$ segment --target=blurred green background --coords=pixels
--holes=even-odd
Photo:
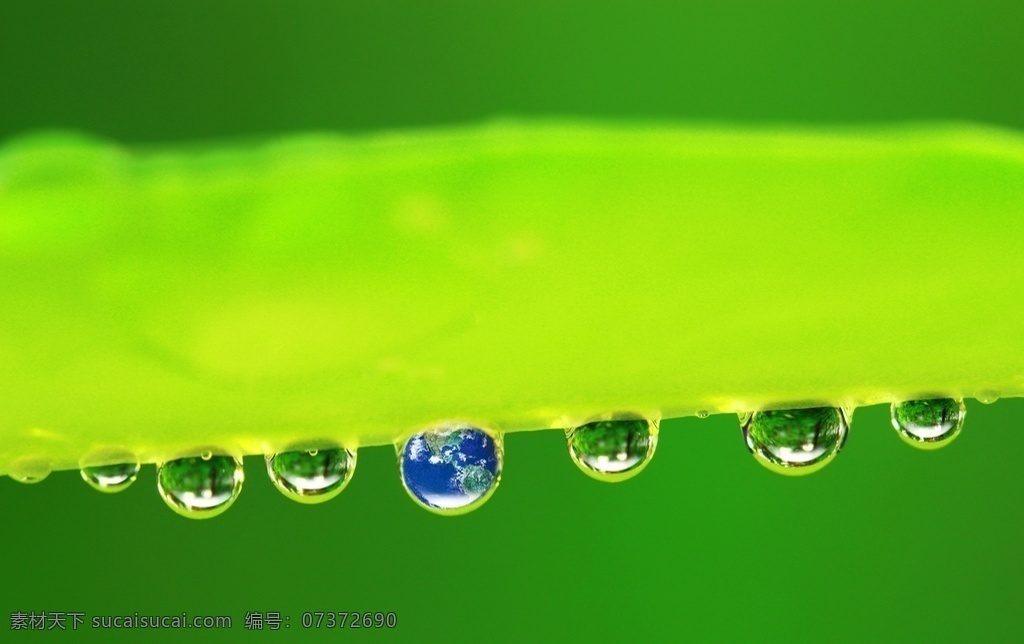
[[[7,632],[10,611],[79,611],[98,614],[228,614],[236,621],[232,631],[187,632],[207,640],[377,639],[658,641],[673,637],[727,640],[1021,641],[1024,627],[1019,611],[1024,470],[1016,462],[1024,400],[984,406],[970,400],[964,435],[935,454],[915,451],[898,440],[882,407],[858,410],[846,449],[833,465],[806,479],[786,479],[757,466],[742,444],[736,419],[725,416],[665,422],[656,459],[640,477],[618,486],[591,481],[572,465],[558,431],[510,435],[502,487],[481,511],[456,519],[439,518],[416,508],[401,489],[392,450],[364,449],[351,488],[325,506],[301,507],[274,491],[258,459],[249,459],[244,494],[224,516],[199,523],[175,516],[157,497],[152,466],[125,493],[108,497],[90,490],[74,472],[59,472],[34,487],[1,480],[0,603]],[[500,115],[733,122],[877,122],[957,118],[1024,128],[1024,4],[1016,2],[468,2],[34,2],[6,0],[0,6],[0,141],[39,128],[76,128],[134,144],[252,137],[308,130],[361,131],[480,121]],[[303,631],[302,611],[395,611],[399,622],[395,630]],[[85,629],[54,640],[180,641],[181,631],[107,632]],[[288,632],[244,632],[245,611],[278,611],[292,619]],[[4,641],[42,640],[40,633],[7,633]]]

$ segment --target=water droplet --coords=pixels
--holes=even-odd
[[[710,414],[708,410],[704,409],[700,409],[702,410],[698,410],[696,414],[698,418],[703,419],[704,419],[708,418]]]
[[[51,472],[49,461],[41,458],[25,458],[12,463],[10,468],[9,475],[12,479],[21,483],[30,484],[38,483],[48,477]]]
[[[117,464],[82,468],[80,472],[82,477],[90,486],[99,491],[111,493],[122,491],[127,488],[135,481],[141,466],[137,463],[123,463]]]
[[[400,452],[399,467],[403,485],[412,498],[423,507],[433,512],[446,515],[464,514],[480,506],[490,497],[500,482],[503,458],[502,440],[478,428],[467,426],[447,426],[416,434],[407,440]]]
[[[239,495],[244,481],[244,472],[241,458],[210,454],[208,458],[190,457],[169,461],[160,465],[157,478],[159,492],[170,508],[182,516],[198,519],[213,517],[225,511]]]
[[[213,454],[211,450],[203,450],[201,453],[201,459],[204,461],[208,461],[212,459]]]
[[[841,449],[847,437],[849,424],[844,410],[830,407],[804,409],[760,411],[745,415],[741,422],[745,442],[757,461],[773,471],[789,475],[803,475],[819,470],[830,462]]]
[[[265,458],[269,476],[279,491],[289,498],[307,504],[322,503],[335,497],[346,487],[354,474],[356,463],[356,452],[342,448],[332,449],[284,452]]]
[[[909,444],[922,449],[936,449],[952,442],[959,434],[965,420],[965,408],[962,400],[947,398],[907,401],[891,405],[891,416],[893,425],[902,439]]]
[[[45,476],[21,475],[16,475],[12,474],[11,477],[14,480],[20,483],[27,484],[34,484],[40,482],[46,478]]]
[[[983,404],[992,404],[998,401],[999,397],[997,393],[990,391],[982,391],[977,394],[976,399]]]
[[[588,423],[567,432],[568,445],[571,458],[583,472],[596,479],[608,482],[619,482],[633,477],[647,466],[656,449],[658,427],[657,423],[640,418],[617,418]]]

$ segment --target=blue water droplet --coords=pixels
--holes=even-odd
[[[447,515],[463,514],[479,507],[492,495],[500,481],[503,457],[501,437],[495,437],[481,429],[469,426],[453,426],[424,431],[409,438],[400,451],[399,468],[403,485],[412,498],[424,508],[436,513]]]

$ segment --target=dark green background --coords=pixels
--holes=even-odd
[[[618,487],[595,482],[575,470],[558,431],[509,435],[502,487],[484,509],[462,518],[441,519],[416,508],[398,485],[394,453],[384,448],[365,449],[350,489],[323,507],[300,507],[273,490],[258,459],[250,459],[244,494],[224,516],[207,522],[181,520],[158,499],[151,466],[126,493],[110,497],[93,492],[72,472],[57,473],[36,487],[1,480],[0,607],[6,631],[10,610],[232,614],[237,626],[216,638],[290,642],[283,633],[244,633],[241,619],[248,610],[279,611],[293,619],[289,634],[321,639],[592,640],[691,638],[730,640],[1021,640],[1023,470],[1018,463],[1024,401],[983,406],[970,400],[964,435],[945,451],[920,453],[898,441],[881,406],[858,411],[845,453],[822,473],[797,481],[763,471],[744,450],[734,417],[665,422],[656,460],[641,476]],[[1024,128],[1024,5],[1016,2],[427,2],[5,2],[0,3],[0,141],[35,128],[80,128],[129,143],[219,139],[318,129],[356,131],[478,121],[495,116],[559,115],[584,118],[696,120],[718,122],[864,122],[959,118]],[[381,610],[399,613],[395,631],[299,632],[299,616],[306,610]],[[178,641],[181,633],[124,632],[139,641]],[[82,631],[55,640],[107,639],[110,633]],[[40,640],[39,634],[9,634],[11,641]]]

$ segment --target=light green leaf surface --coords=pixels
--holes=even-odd
[[[855,406],[923,396],[1017,396],[1024,393],[1024,141],[1019,134],[967,125],[905,125],[873,128],[740,130],[701,127],[502,123],[483,127],[350,137],[322,134],[208,148],[132,150],[63,133],[25,138],[0,149],[0,474],[116,461],[127,452],[149,463],[210,449],[238,455],[335,442],[351,447],[386,444],[439,421],[462,419],[500,432],[570,426],[600,414],[629,411],[657,417],[821,404]]]

